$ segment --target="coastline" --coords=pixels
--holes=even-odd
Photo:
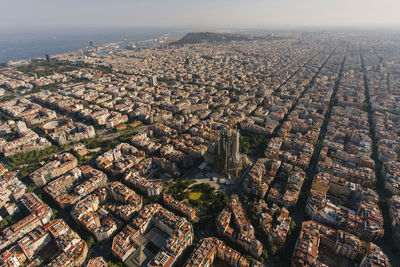
[[[0,65],[8,61],[29,60],[37,58],[44,58],[46,54],[53,55],[73,52],[78,50],[87,48],[90,42],[100,46],[112,43],[122,43],[120,48],[125,47],[123,43],[144,41],[145,40],[158,38],[168,32],[166,29],[156,29],[152,30],[138,29],[131,30],[121,29],[111,32],[107,30],[102,31],[98,30],[90,30],[73,32],[64,32],[58,33],[53,31],[43,32],[32,32],[27,36],[23,36],[24,33],[16,32],[11,32],[4,34],[0,34]]]

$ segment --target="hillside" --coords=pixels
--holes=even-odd
[[[262,39],[258,37],[254,38],[249,35],[234,34],[226,33],[201,32],[196,32],[198,33],[189,33],[179,40],[169,44],[172,45],[176,45],[193,44],[205,42],[216,42],[237,41],[258,39]]]

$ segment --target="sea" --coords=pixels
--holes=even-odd
[[[50,55],[71,52],[87,47],[91,41],[95,45],[118,42],[125,44],[129,42],[141,41],[156,38],[168,33],[173,33],[180,34],[181,30],[177,29],[157,28],[67,28],[60,29],[46,29],[20,30],[4,30],[0,31],[0,64],[9,60],[30,59],[40,57],[45,57],[46,53]]]

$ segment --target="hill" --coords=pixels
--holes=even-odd
[[[235,34],[225,33],[201,32],[198,32],[196,33],[189,33],[179,40],[169,44],[172,45],[176,45],[193,44],[205,42],[217,42],[236,41],[249,40],[260,39],[264,39],[259,37],[253,38],[252,36],[248,35]]]

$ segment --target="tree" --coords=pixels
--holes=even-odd
[[[295,229],[297,225],[296,224],[294,220],[292,218],[290,225],[290,232],[293,232]]]
[[[254,260],[250,255],[246,255],[244,256],[246,260],[247,260],[251,263],[255,262],[254,261]]]
[[[33,184],[31,183],[30,182],[27,186],[26,192],[28,193],[32,193],[36,188],[37,187]],[[24,177],[29,175],[29,173],[25,172],[21,172],[21,177]]]
[[[86,242],[88,247],[90,248],[94,243],[95,241],[92,235],[89,235],[89,236]]]
[[[241,199],[242,203],[247,204],[248,202],[248,197],[245,195],[241,195]]]
[[[111,267],[123,267],[124,266],[123,263],[119,262],[116,263],[111,261],[108,261],[108,266]]]
[[[218,191],[214,199],[213,206],[215,211],[218,211],[224,208],[228,200],[228,198],[226,194],[222,191]]]
[[[262,255],[261,255],[264,260],[267,260],[268,258],[268,254],[267,250],[263,250]]]
[[[272,245],[271,250],[272,255],[276,256],[276,253],[277,251],[275,246],[273,246]]]
[[[53,215],[51,217],[52,221],[53,220],[56,218],[58,211],[59,210],[53,209],[52,208]]]

